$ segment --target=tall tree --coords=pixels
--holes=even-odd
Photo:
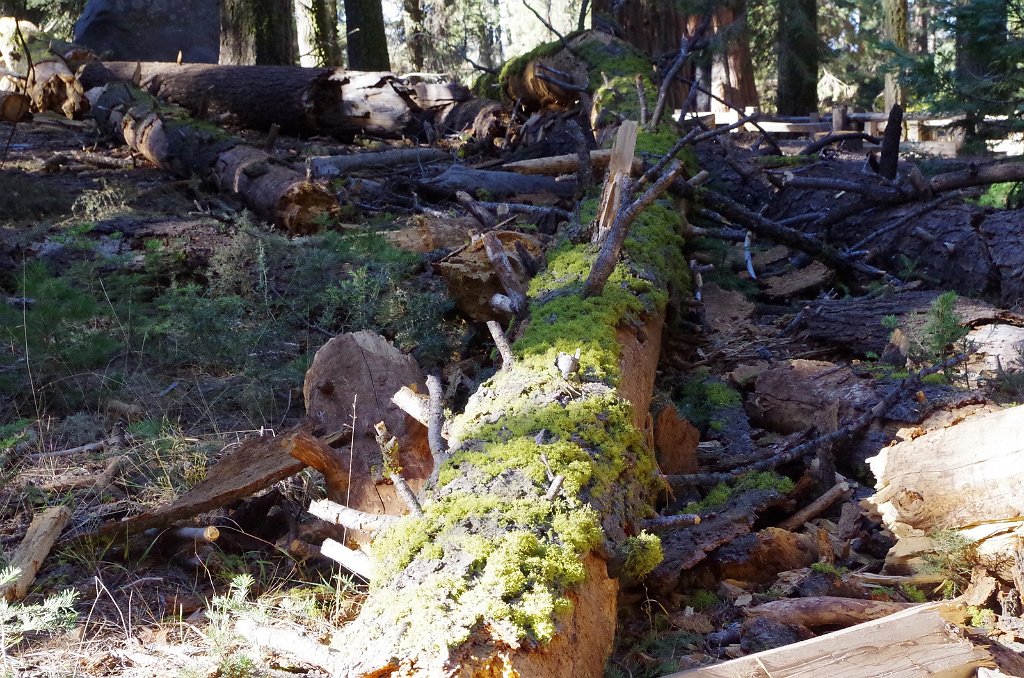
[[[344,0],[346,19],[348,68],[359,71],[387,71],[391,69],[381,0]]]
[[[819,38],[817,28],[817,0],[777,0],[777,65],[778,73],[777,110],[780,115],[806,115],[818,107],[817,87],[819,58]]]
[[[883,0],[884,30],[886,40],[898,50],[905,53],[909,48],[908,21],[908,5],[907,0]],[[905,95],[898,79],[898,74],[890,70],[886,74],[884,95],[886,113],[895,105],[905,106]]]
[[[411,61],[415,70],[420,71],[424,70],[426,60],[428,44],[428,37],[424,22],[425,14],[421,0],[403,0],[404,15],[403,19],[406,41],[409,47]]]
[[[227,64],[292,65],[298,62],[298,41],[292,0],[221,0],[221,32],[220,63]]]

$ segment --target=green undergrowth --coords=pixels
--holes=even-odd
[[[367,329],[380,332],[430,368],[445,362],[462,343],[462,322],[448,320],[452,305],[441,284],[423,275],[422,256],[393,248],[382,236],[370,232],[322,234],[295,240],[261,229],[244,217],[234,227],[208,226],[218,245],[203,267],[192,264],[188,241],[150,239],[139,253],[121,245],[122,234],[96,236],[93,222],[74,223],[51,241],[70,255],[72,264],[27,263],[0,284],[0,293],[32,300],[23,307],[0,305],[0,399],[11,406],[0,410],[0,421],[43,411],[59,415],[98,408],[105,397],[136,401],[151,389],[162,389],[185,370],[224,386],[202,406],[205,411],[241,412],[257,425],[280,420],[288,410],[314,352],[334,333]]]
[[[697,371],[677,388],[672,396],[680,415],[702,431],[717,430],[720,426],[719,414],[722,410],[739,407],[742,403],[742,396],[738,392],[722,382],[711,377],[706,369]]]
[[[401,592],[372,596],[363,614],[376,615],[406,629],[398,643],[413,653],[440,637],[452,648],[470,637],[483,619],[494,620],[501,636],[543,642],[554,636],[556,618],[572,609],[567,590],[585,579],[584,556],[600,546],[618,554],[626,578],[640,579],[662,560],[661,545],[655,534],[628,535],[624,528],[650,513],[650,499],[660,486],[655,460],[632,421],[632,407],[614,392],[620,376],[617,328],[639,324],[665,307],[671,290],[684,291],[689,285],[688,269],[682,255],[681,214],[659,203],[642,214],[624,248],[625,255],[600,296],[583,300],[580,290],[596,254],[591,245],[562,242],[548,252],[548,267],[530,283],[531,322],[513,347],[518,361],[486,382],[451,425],[452,457],[438,470],[437,487],[422,517],[405,519],[373,540],[378,569],[376,586],[398,586]],[[554,365],[557,353],[580,351],[580,372],[566,380]],[[552,501],[544,498],[554,476],[563,478],[560,493]],[[596,201],[588,201],[584,219],[595,212]]]

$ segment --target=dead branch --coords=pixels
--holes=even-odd
[[[448,459],[448,444],[441,434],[444,424],[444,414],[442,398],[442,385],[439,377],[435,375],[429,375],[426,380],[426,384],[429,395],[428,424],[428,441],[434,463],[434,470],[438,469]]]
[[[385,514],[371,514],[346,507],[329,500],[325,499],[312,502],[308,510],[313,515],[331,524],[340,526],[348,529],[372,532],[386,528],[395,522],[399,517]]]
[[[788,530],[796,530],[806,522],[817,517],[826,511],[850,491],[849,482],[843,481],[838,483],[808,505],[779,524],[778,527]]]
[[[536,174],[556,176],[580,172],[581,165],[578,153],[574,153],[505,163],[502,168],[519,174],[530,175]],[[589,150],[589,163],[593,168],[602,169],[607,168],[613,154],[610,149]],[[631,174],[639,174],[642,169],[642,159],[634,158],[631,170]]]
[[[783,623],[793,623],[810,628],[825,626],[833,626],[846,627],[874,620],[914,607],[917,603],[903,603],[884,601],[864,600],[831,596],[811,597],[775,600],[747,609],[744,613],[750,618],[770,618]]]
[[[838,133],[830,134],[811,143],[799,151],[797,155],[814,155],[829,145],[842,143],[848,141],[855,141],[859,140],[866,141],[873,144],[878,144],[882,141],[877,137],[861,132],[840,132]]]
[[[429,418],[429,405],[427,396],[416,392],[407,386],[403,386],[400,390],[393,395],[391,399],[393,403],[417,421],[427,427]]]
[[[696,82],[680,77],[678,80],[685,83],[691,87],[691,90],[697,90],[742,115],[746,112],[738,108],[709,90],[701,86]],[[785,155],[781,148],[773,136],[764,129],[755,119],[749,122],[761,133],[763,139],[767,141],[776,155]]]
[[[375,439],[381,451],[385,471],[392,482],[398,495],[406,505],[412,515],[423,516],[423,510],[405,478],[401,474],[401,467],[399,461],[399,447],[397,439],[393,436],[389,436],[386,424],[382,421],[375,424]]]
[[[497,321],[488,321],[487,326],[489,330],[502,359],[502,369],[507,369],[513,365],[515,361],[509,342],[503,330]]]
[[[412,148],[410,149],[391,149],[383,151],[337,156],[321,156],[311,157],[306,160],[307,177],[314,180],[348,175],[355,171],[387,169],[403,165],[418,165],[442,161],[450,161],[452,156],[446,151],[434,148]]]
[[[703,49],[703,37],[710,27],[713,16],[713,12],[707,12],[696,27],[691,35],[682,37],[679,52],[675,60],[663,78],[656,103],[648,125],[649,130],[656,130],[662,118],[666,104],[668,93],[673,82],[692,53],[698,49]]]
[[[641,196],[625,208],[621,208],[615,218],[607,238],[604,242],[584,285],[583,294],[584,298],[599,295],[618,261],[623,244],[633,223],[643,210],[667,190],[684,169],[682,163],[676,161],[666,173],[660,178]],[[631,178],[624,176],[620,178],[620,194],[628,198],[630,191]]]
[[[312,639],[308,635],[278,626],[271,627],[258,624],[250,617],[239,615],[235,624],[235,631],[239,636],[247,639],[258,648],[263,648],[295,658],[305,663],[330,672],[339,654],[337,651]]]
[[[643,75],[638,73],[635,78],[635,82],[639,106],[639,124],[646,127],[648,116],[647,99],[644,84]]]
[[[25,597],[31,584],[56,540],[71,518],[72,512],[68,506],[57,506],[47,508],[35,515],[23,538],[10,560],[10,565],[20,571],[16,580],[0,592],[7,601],[16,601]]]

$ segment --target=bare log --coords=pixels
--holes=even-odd
[[[390,138],[419,135],[432,107],[445,107],[455,98],[469,98],[465,93],[458,93],[449,100],[439,99],[434,92],[423,89],[423,106],[419,104],[418,88],[404,82],[392,73],[344,71],[340,69],[234,65],[114,62],[87,65],[80,77],[87,89],[118,81],[131,82],[138,68],[142,85],[150,94],[183,107],[198,117],[227,114],[243,126],[267,131],[276,122],[285,132],[307,134],[331,134],[344,139],[363,134]]]
[[[34,517],[23,538],[10,560],[10,565],[20,571],[17,579],[0,592],[7,601],[15,601],[24,598],[49,552],[63,529],[71,519],[72,513],[68,506],[57,506],[45,509]]]
[[[195,123],[182,113],[161,105],[153,98],[122,83],[114,83],[93,94],[94,114],[100,122],[122,137],[129,146],[154,164],[177,175],[188,177],[195,175],[215,177],[222,190],[234,194],[256,212],[293,233],[316,232],[323,216],[337,209],[336,197],[324,188],[307,182],[304,176],[277,161],[262,150],[242,146],[238,140],[222,132]]]
[[[528,175],[535,174],[555,176],[571,174],[578,172],[580,165],[578,154],[565,154],[561,155],[505,163],[502,167],[505,170]],[[595,169],[607,169],[612,156],[612,150],[608,149],[590,150],[590,164]],[[642,158],[633,158],[631,169],[631,174],[639,174],[642,170],[643,162]]]
[[[673,674],[665,678],[735,678],[740,675],[761,678],[796,678],[800,676],[825,675],[835,678],[858,678],[883,675],[899,678],[916,678],[923,675],[973,676],[978,666],[991,665],[992,657],[988,651],[971,643],[945,618],[954,616],[950,606],[941,604],[916,606],[886,617],[796,643],[725,662],[719,665]]]
[[[415,165],[450,160],[451,156],[447,151],[433,148],[412,148],[408,149],[392,149],[384,151],[337,156],[320,156],[308,158],[306,162],[307,176],[313,179],[322,179],[347,175],[351,173],[366,170],[378,170],[407,165]]]

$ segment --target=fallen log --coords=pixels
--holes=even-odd
[[[100,124],[119,136],[134,150],[159,167],[182,177],[200,176],[214,179],[222,191],[233,194],[257,213],[292,233],[315,233],[325,216],[337,210],[337,201],[333,194],[318,185],[306,181],[305,177],[260,149],[245,146],[237,139],[218,129],[192,120],[179,109],[162,105],[152,97],[124,83],[117,82],[90,92],[95,116]]]
[[[347,175],[355,171],[378,170],[404,165],[416,165],[452,159],[450,153],[441,149],[427,148],[410,148],[408,149],[397,149],[368,153],[358,153],[341,156],[324,156],[308,158],[306,162],[307,176],[313,179],[321,179]]]
[[[787,678],[823,676],[834,678],[862,678],[866,676],[890,676],[894,678],[917,678],[923,675],[940,675],[952,678],[967,678],[974,675],[979,666],[993,666],[991,653],[967,640],[947,618],[963,618],[950,605],[939,603],[918,606],[872,621],[789,645],[757,653],[705,668],[671,674],[668,678]]]
[[[745,610],[746,616],[754,618],[769,618],[780,622],[797,624],[809,628],[828,626],[852,626],[900,612],[917,604],[838,597],[832,596],[793,598],[771,601]]]
[[[502,166],[504,170],[527,175],[535,175],[533,174],[556,176],[576,173],[579,169],[580,159],[578,154],[565,154],[555,156],[517,161],[506,163]],[[590,151],[590,160],[592,168],[602,170],[608,167],[613,153],[609,148]],[[642,173],[643,163],[642,158],[633,158],[631,174],[636,175]]]
[[[473,99],[466,88],[455,84],[410,83],[389,72],[364,72],[325,68],[304,68],[293,66],[186,64],[159,62],[97,62],[85,66],[79,76],[86,90],[118,81],[140,83],[150,94],[183,107],[197,117],[226,116],[237,125],[267,131],[276,123],[284,132],[299,134],[330,134],[345,140],[361,135],[389,138],[418,137],[431,125],[446,132],[473,129],[477,136],[485,136],[490,130],[489,120],[495,117],[496,103]]]
[[[631,289],[609,284],[603,294],[585,300],[579,296],[580,272],[565,268],[574,257],[562,249],[549,258],[549,268],[533,281],[534,294],[563,290],[531,302],[533,320],[513,347],[515,361],[484,384],[450,425],[450,456],[437,472],[437,483],[422,501],[424,517],[406,517],[374,538],[375,586],[357,619],[340,630],[333,643],[345,655],[330,668],[338,675],[363,676],[392,674],[547,676],[600,674],[613,639],[617,577],[639,578],[658,562],[661,553],[654,536],[636,533],[661,482],[643,432],[660,342],[664,289],[670,279],[686,276],[686,263],[667,246],[670,265],[646,268],[656,279]],[[633,227],[635,241],[674,236],[679,226],[677,213],[665,210]],[[564,375],[554,364],[559,353],[573,354],[579,348],[580,372]],[[642,326],[622,324],[624,310],[643,317]],[[625,263],[617,274],[638,281]],[[586,246],[575,246],[579,256],[592,257]],[[549,492],[561,476],[561,491]],[[629,257],[645,256],[638,246]]]
[[[43,562],[63,529],[71,519],[72,513],[68,506],[57,506],[48,508],[35,515],[22,540],[10,560],[10,565],[19,570],[17,579],[0,592],[7,601],[15,601],[24,598]]]

